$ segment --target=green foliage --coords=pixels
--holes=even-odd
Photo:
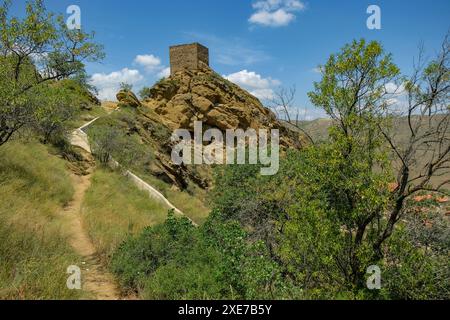
[[[146,229],[140,236],[132,238],[124,242],[113,257],[112,262],[112,269],[119,277],[123,285],[130,290],[138,290],[144,298],[155,299],[225,299],[245,298],[250,299],[270,297],[271,286],[277,278],[277,271],[274,264],[268,259],[263,247],[258,244],[249,245],[245,240],[246,234],[237,223],[233,222],[222,223],[211,220],[202,227],[196,229],[187,218],[177,218],[169,213],[169,217],[164,224]]]
[[[373,216],[380,217],[386,206],[388,195],[385,176],[379,175],[368,175],[365,167],[355,160],[349,161],[331,145],[323,145],[307,149],[300,153],[290,155],[286,161],[293,166],[292,170],[298,172],[295,196],[297,202],[288,208],[289,219],[284,225],[281,256],[287,268],[305,287],[315,289],[320,288],[329,293],[332,287],[335,293],[363,286],[365,269],[372,264],[376,264],[378,260],[371,251],[375,240],[377,221]]]
[[[110,170],[106,168],[98,168],[94,173],[91,179],[91,185],[85,195],[83,205],[83,218],[84,224],[101,258],[108,264],[114,250],[129,236],[140,234],[145,227],[165,222],[167,215],[167,207],[158,201],[150,198],[147,192],[139,190],[129,179],[118,172]]]
[[[357,119],[355,116],[365,118],[365,116],[372,117],[374,113],[380,113],[379,107],[384,108],[387,106],[382,99],[386,94],[386,84],[395,80],[399,73],[398,67],[392,63],[392,58],[390,54],[385,54],[380,43],[373,41],[368,43],[363,39],[347,45],[337,54],[331,55],[325,65],[321,68],[323,77],[321,81],[314,84],[315,90],[308,94],[313,104],[324,109],[333,119],[337,119],[341,116],[343,125],[346,126],[346,121],[353,121]]]
[[[135,289],[139,287],[141,279],[152,274],[159,266],[164,264],[172,257],[183,260],[184,256],[183,249],[187,252],[194,240],[193,227],[188,219],[176,219],[172,213],[164,224],[153,227],[146,228],[138,237],[129,239],[121,245],[113,257],[111,265],[114,272],[119,275],[121,281],[125,288],[131,289]]]
[[[132,91],[133,86],[131,86],[133,85],[128,83],[122,82],[119,86],[120,90],[127,91],[129,92]]]
[[[408,201],[405,218],[400,225],[397,232],[392,237],[387,244],[388,250],[384,265],[386,271],[384,277],[385,281],[384,286],[389,297],[395,299],[450,299],[450,287],[448,283],[450,276],[450,267],[448,263],[448,256],[450,248],[450,221],[444,215],[445,206],[430,198],[420,202]]]
[[[64,137],[66,130],[66,125],[69,120],[73,118],[78,111],[73,104],[73,101],[79,97],[71,94],[71,92],[64,88],[53,88],[49,86],[39,88],[42,96],[41,104],[36,108],[35,115],[35,129],[42,137],[43,144],[44,143],[55,141],[60,137]]]
[[[89,128],[89,135],[91,148],[93,153],[98,160],[103,164],[108,164],[111,159],[113,152],[117,152],[122,146],[120,139],[121,135],[120,131],[114,128],[102,127],[97,127],[94,129]]]
[[[29,1],[26,5],[26,13],[23,18],[11,17],[8,10],[12,1],[6,0],[0,8],[0,102],[0,145],[6,143],[14,133],[24,127],[37,122],[41,124],[40,129],[45,128],[44,136],[55,130],[55,122],[64,122],[68,112],[55,110],[55,104],[65,105],[66,93],[49,84],[63,79],[74,78],[81,84],[85,83],[86,75],[84,69],[84,61],[96,61],[103,58],[102,47],[91,41],[94,35],[85,33],[80,30],[68,30],[61,15],[57,17],[47,11],[42,0]],[[47,118],[43,120],[43,112],[42,108],[47,102],[51,113]],[[54,102],[57,97],[62,98],[60,103]]]
[[[282,298],[282,289],[285,287],[280,278],[280,270],[278,266],[271,258],[267,248],[261,240],[253,241],[238,221],[232,220],[224,220],[219,212],[214,211],[201,229],[202,235],[206,242],[221,254],[221,263],[219,267],[220,273],[220,282],[226,282],[232,289],[233,295],[238,298],[253,299]]]
[[[88,129],[88,133],[94,154],[102,163],[107,164],[111,158],[113,158],[126,168],[137,165],[138,166],[146,164],[152,160],[153,156],[149,149],[145,148],[140,138],[137,134],[133,134],[128,131],[130,125],[134,121],[132,115],[124,114],[119,114],[114,116],[100,119]]]
[[[202,300],[219,299],[224,288],[222,283],[218,282],[214,273],[216,272],[214,266],[199,259],[191,261],[193,262],[187,267],[179,265],[178,261],[171,261],[157,269],[144,283],[144,288],[141,296],[147,299],[177,300],[184,299],[191,299]],[[207,258],[207,255],[202,255],[201,259]]]
[[[144,87],[139,91],[139,95],[143,101],[144,100],[150,98],[152,95],[152,89],[148,87]]]
[[[444,252],[433,246],[419,246],[414,242],[415,238],[411,234],[412,230],[403,225],[389,240],[388,245],[389,251],[386,257],[384,268],[386,270],[383,275],[384,282],[382,294],[392,299],[423,300],[448,300],[450,297],[450,287],[448,281],[450,278],[450,268],[448,262],[448,247]],[[448,232],[449,224],[447,219],[445,227],[447,235],[447,246],[448,244]],[[439,247],[446,242],[442,240],[436,243]],[[420,230],[425,231],[428,227],[421,225]],[[433,220],[433,223],[438,223],[439,218]]]
[[[364,288],[364,269],[380,260],[380,244],[386,240],[384,231],[388,224],[383,214],[392,207],[388,184],[393,178],[387,158],[387,153],[383,147],[384,138],[379,128],[388,125],[384,112],[386,105],[386,84],[393,81],[400,71],[391,61],[391,56],[384,53],[381,45],[376,42],[367,43],[363,40],[345,46],[338,55],[331,55],[327,63],[322,69],[323,77],[321,81],[315,84],[315,91],[308,94],[315,105],[322,108],[336,123],[330,129],[330,142],[307,149],[296,161],[300,175],[296,194],[299,200],[289,211],[290,218],[286,225],[288,249],[284,248],[285,254],[297,270],[306,270],[297,266],[302,260],[301,256],[291,256],[290,252],[306,252],[313,243],[320,244],[316,247],[318,260],[310,264],[310,271],[313,275],[318,269],[330,270],[324,274],[340,286],[351,288]],[[298,233],[305,225],[312,228],[306,233]],[[303,273],[301,276],[316,281]]]
[[[365,284],[365,271],[368,266],[383,263],[383,250],[388,250],[383,244],[392,233],[396,220],[389,219],[388,212],[397,212],[402,209],[403,199],[393,198],[388,183],[394,180],[385,145],[385,139],[381,129],[389,126],[389,119],[386,115],[387,100],[386,95],[386,84],[395,81],[399,71],[391,61],[390,55],[384,54],[382,47],[376,42],[368,43],[363,40],[345,46],[339,54],[331,56],[322,70],[323,76],[322,81],[315,84],[315,91],[308,94],[315,105],[324,109],[334,122],[330,129],[330,141],[307,149],[287,161],[292,164],[297,175],[295,194],[297,202],[288,209],[289,218],[284,226],[281,249],[281,257],[286,268],[314,296],[344,294],[348,297],[359,297],[366,295]]]
[[[388,187],[391,173],[378,170],[368,170],[364,157],[354,158],[349,161],[340,150],[340,145],[336,142],[313,146],[298,152],[290,152],[281,160],[279,174],[273,177],[260,177],[256,167],[247,166],[228,166],[224,169],[218,168],[216,175],[216,185],[212,198],[213,205],[217,210],[208,221],[215,224],[215,228],[208,232],[208,238],[215,238],[214,229],[219,227],[216,222],[229,223],[235,219],[248,231],[246,241],[257,239],[266,252],[271,263],[261,268],[254,260],[249,264],[259,272],[265,270],[278,270],[276,275],[285,275],[275,280],[276,297],[324,299],[359,299],[388,298],[399,299],[435,297],[445,297],[448,293],[447,277],[449,268],[443,263],[448,252],[448,223],[443,225],[442,215],[436,207],[429,212],[433,217],[433,230],[424,229],[423,220],[432,219],[422,215],[419,223],[409,223],[402,228],[408,230],[409,238],[399,242],[397,237],[384,244],[383,249],[385,257],[381,260],[374,250],[380,231],[387,224],[382,213],[390,209],[391,194]],[[365,288],[366,270],[371,265],[379,265],[382,269],[383,291],[370,291]],[[234,288],[246,277],[231,264],[226,265],[227,279],[239,279]],[[230,244],[232,249],[227,256],[242,262],[242,257],[233,254],[233,250],[241,247],[235,244],[240,235],[232,234]],[[410,207],[421,212],[413,202]],[[405,213],[406,217],[416,217],[411,213]],[[226,244],[216,240],[223,249]],[[256,279],[265,279],[261,274]]]
[[[212,207],[220,214],[219,218],[225,220],[231,219],[239,221],[242,225],[248,227],[257,238],[267,241],[271,233],[270,229],[274,227],[273,222],[283,220],[283,216],[288,204],[294,201],[289,195],[289,189],[294,181],[286,182],[284,174],[290,175],[284,170],[288,168],[281,168],[280,171],[284,171],[283,178],[281,175],[271,176],[260,176],[260,169],[258,165],[231,165],[224,167],[217,167],[214,174],[215,182],[217,187],[212,190],[210,197]]]
[[[149,125],[148,129],[151,133],[153,137],[157,139],[162,144],[169,144],[172,133],[169,128],[162,124],[155,122],[150,122]]]
[[[428,255],[423,250],[423,245],[398,235],[384,245],[385,258],[381,261],[374,254],[372,246],[376,234],[377,222],[371,223],[360,243],[356,243],[358,225],[366,212],[384,207],[389,198],[384,176],[372,175],[370,183],[358,184],[362,172],[358,164],[344,172],[338,170],[345,158],[330,145],[326,144],[297,152],[291,152],[282,160],[280,173],[274,177],[260,177],[257,169],[250,166],[230,166],[216,169],[216,186],[212,199],[215,209],[204,224],[198,228],[191,226],[188,220],[170,216],[165,224],[146,229],[139,237],[131,237],[120,247],[113,259],[114,270],[127,288],[138,291],[143,297],[153,299],[280,299],[284,298],[331,299],[376,299],[441,298],[447,296],[448,288],[444,279],[448,276],[448,268],[445,264],[446,250],[441,247],[446,243],[441,232],[434,231],[436,252]],[[382,291],[368,291],[364,285],[366,267],[377,263],[382,269]],[[352,190],[356,190],[354,208],[349,207],[345,197]],[[256,223],[251,222],[259,215],[264,216]],[[349,181],[344,175],[348,175],[354,179]],[[278,206],[269,206],[272,200]],[[408,237],[418,238],[415,234]]]

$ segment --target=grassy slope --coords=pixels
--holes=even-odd
[[[86,123],[95,118],[100,117],[106,116],[108,114],[108,110],[102,106],[95,106],[90,110],[86,110],[79,113],[73,120],[69,122],[68,127],[73,130],[78,128],[82,126]]]
[[[130,234],[135,234],[140,232],[145,227],[162,222],[166,219],[168,211],[166,207],[156,201],[152,201],[149,197],[147,193],[139,190],[125,177],[116,172],[112,171],[108,169],[98,168],[92,178],[92,184],[86,193],[83,206],[83,210],[85,225],[98,251],[107,262],[111,254],[124,239]]]
[[[175,190],[171,184],[165,182],[150,174],[142,164],[138,164],[127,168],[146,182],[156,189],[162,194],[176,207],[196,223],[200,224],[205,221],[211,211],[206,204],[206,191],[191,185],[190,192]],[[105,121],[110,121],[109,124],[114,124],[123,131],[123,122],[116,120],[122,117],[133,119],[136,115],[133,109],[123,107],[118,111],[112,113],[108,116],[104,116],[98,121],[93,124],[89,129],[94,129],[98,126],[103,125]],[[102,105],[103,110],[113,110],[117,105],[111,102],[107,102]],[[119,158],[114,153],[113,152],[113,157]],[[153,152],[153,150],[149,148],[148,152]]]
[[[145,181],[154,187],[162,194],[176,207],[192,220],[198,224],[204,223],[210,212],[210,209],[205,205],[206,201],[206,191],[194,186],[191,188],[191,194],[185,191],[174,190],[171,185],[149,174],[146,174],[141,171],[137,170],[137,174]]]
[[[76,264],[80,261],[69,246],[64,236],[64,227],[57,217],[63,206],[72,198],[73,190],[64,162],[54,156],[50,156],[46,147],[33,142],[25,144],[18,142],[12,142],[0,147],[0,266],[0,299],[73,299],[81,297],[82,292],[66,289],[67,272],[67,266]]]

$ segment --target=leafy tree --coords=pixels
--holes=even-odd
[[[42,142],[45,144],[57,137],[62,137],[65,133],[66,125],[65,127],[66,122],[73,118],[77,111],[72,102],[79,97],[75,96],[64,87],[57,88],[48,86],[41,86],[39,95],[42,95],[41,104],[37,106],[34,116],[35,120],[33,126],[38,133],[42,136]]]
[[[88,133],[91,147],[92,147],[92,151],[96,158],[103,164],[108,164],[112,158],[112,154],[116,152],[120,149],[122,145],[121,140],[121,133],[118,129],[111,127],[101,126],[103,127],[90,128]]]
[[[113,271],[117,274],[125,287],[130,290],[141,290],[145,298],[156,299],[235,299],[244,298],[248,299],[281,298],[279,272],[275,263],[269,259],[264,247],[259,243],[248,244],[246,233],[236,221],[221,222],[214,219],[214,214],[205,225],[197,228],[186,218],[178,218],[171,213],[164,224],[148,228],[138,237],[131,237],[121,245],[113,257],[112,262]]]
[[[324,109],[335,122],[330,131],[331,143],[307,149],[298,159],[299,182],[297,196],[299,201],[289,211],[289,220],[286,224],[286,241],[283,247],[283,255],[292,270],[299,270],[296,275],[304,281],[309,280],[314,287],[315,283],[325,282],[324,276],[331,283],[351,290],[364,288],[364,275],[366,267],[380,262],[384,255],[383,248],[405,211],[404,205],[407,198],[425,187],[424,183],[414,184],[420,178],[409,179],[409,172],[412,168],[411,149],[406,157],[409,164],[404,164],[399,172],[395,172],[390,160],[390,154],[402,154],[394,146],[389,131],[393,117],[392,95],[388,88],[399,80],[399,70],[392,62],[391,55],[385,54],[380,44],[376,42],[367,43],[363,40],[346,45],[340,53],[331,56],[322,68],[323,78],[309,95],[315,105]],[[431,89],[423,91],[419,94],[426,110],[437,109],[449,88],[440,82],[447,78],[448,70],[442,58],[439,63],[434,62],[424,70],[423,77],[429,80]],[[435,146],[435,162],[430,162],[427,167],[425,182],[432,176],[439,173],[448,156],[447,126],[442,123],[426,133],[440,138]],[[393,189],[391,184],[397,175],[399,180]],[[412,129],[413,142],[419,132]],[[410,118],[415,110],[409,110]],[[322,275],[317,270],[325,270]],[[437,91],[432,88],[439,88],[443,91]]]
[[[152,88],[147,87],[143,87],[139,92],[139,97],[140,95],[141,99],[146,99],[151,97],[152,96],[151,89]]]
[[[16,131],[32,122],[37,108],[45,102],[44,93],[51,88],[46,85],[52,82],[71,77],[85,78],[84,61],[97,61],[103,57],[102,48],[97,44],[92,42],[93,34],[87,34],[80,30],[69,30],[66,26],[62,16],[56,16],[46,10],[42,0],[32,0],[26,3],[26,14],[24,18],[11,17],[9,11],[11,0],[5,0],[0,8],[0,132],[0,145],[6,143]]]
[[[194,227],[188,219],[178,219],[171,213],[168,217],[167,221],[163,224],[147,228],[137,237],[131,237],[120,246],[112,259],[112,268],[115,273],[119,275],[123,285],[129,289],[134,289],[138,288],[141,280],[156,271],[158,267],[165,264],[171,258],[179,260],[183,258],[183,250],[188,250],[195,241]]]
[[[131,92],[133,87],[132,84],[127,83],[123,82],[121,84],[120,82],[119,88],[120,86],[120,90]]]
[[[389,193],[387,186],[389,174],[370,172],[365,163],[356,156],[350,160],[341,152],[342,144],[325,144],[303,150],[301,153],[291,154],[287,160],[297,174],[294,196],[298,201],[287,209],[289,219],[285,222],[281,243],[280,256],[289,273],[306,289],[310,292],[317,290],[316,294],[322,298],[346,293],[349,298],[356,290],[364,287],[364,275],[367,267],[378,262],[374,255],[372,246],[376,239],[376,229],[388,204]]]
[[[147,165],[153,158],[153,152],[143,144],[139,136],[128,131],[129,126],[133,126],[135,119],[133,113],[118,113],[105,118],[99,119],[96,123],[89,127],[87,132],[92,145],[93,153],[102,163],[107,164],[113,158],[123,167],[129,169],[134,166],[141,167]]]
[[[278,249],[280,237],[283,232],[285,222],[289,218],[287,212],[289,206],[297,202],[293,192],[296,188],[297,181],[296,174],[293,169],[283,158],[280,163],[279,175],[271,176],[261,176],[259,165],[230,165],[223,167],[216,167],[214,173],[215,187],[210,194],[211,205],[216,214],[215,221],[236,220],[248,233],[248,238],[252,241],[262,241],[271,257],[275,261],[279,261]]]

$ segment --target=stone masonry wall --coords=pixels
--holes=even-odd
[[[200,68],[200,62],[202,62],[209,66],[209,49],[197,43],[192,44],[180,45],[170,47],[170,59],[171,75],[179,71],[186,70],[195,70]]]

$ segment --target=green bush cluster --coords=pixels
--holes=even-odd
[[[132,131],[135,126],[135,120],[133,114],[124,111],[101,119],[88,128],[87,132],[90,140],[94,155],[101,163],[106,164],[113,158],[126,168],[137,166],[143,166],[148,163],[153,159],[153,155],[150,149],[145,147],[137,133]]]
[[[256,243],[251,244],[246,241],[247,235],[237,222],[230,221],[226,223],[217,222],[214,214],[202,227],[196,229],[187,218],[182,218],[169,214],[167,221],[163,224],[147,228],[139,237],[131,237],[119,247],[112,259],[112,269],[118,276],[125,289],[139,292],[143,298],[150,299],[232,299],[243,298],[248,299],[261,298],[263,293],[265,298],[271,297],[271,284],[277,277],[276,265],[269,260],[263,247]]]

